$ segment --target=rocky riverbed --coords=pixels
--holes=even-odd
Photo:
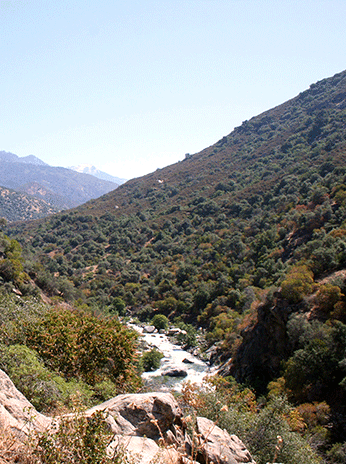
[[[159,333],[153,326],[141,326],[131,323],[131,327],[141,334],[142,339],[148,346],[157,348],[163,355],[159,369],[149,372],[145,372],[142,376],[148,386],[156,389],[165,390],[172,390],[180,391],[183,382],[189,381],[200,384],[205,377],[215,372],[216,368],[211,368],[208,364],[186,350],[181,346],[174,342],[175,331],[171,329],[163,333]]]

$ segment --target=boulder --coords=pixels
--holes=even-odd
[[[135,464],[150,464],[154,462],[158,464],[162,463],[167,464],[180,464],[180,453],[173,448],[161,448],[154,440],[145,437],[133,436],[128,437],[120,435],[116,435],[108,447],[107,452],[110,457],[114,456],[115,452],[122,451],[126,457],[130,459]]]
[[[188,375],[186,371],[182,369],[175,368],[173,369],[167,370],[161,373],[163,374],[160,375],[164,376],[175,377],[185,377]]]
[[[112,432],[118,435],[141,436],[145,436],[154,440],[158,440],[170,430],[174,430],[174,426],[181,426],[182,411],[171,393],[156,392],[154,393],[132,394],[120,395],[88,410],[86,414],[91,415],[98,410],[103,410],[108,413],[108,417],[107,421],[111,428]]]
[[[151,334],[157,332],[157,330],[154,326],[148,325],[143,327],[143,333],[146,333]]]
[[[123,450],[124,456],[128,455],[134,464],[209,464],[213,462],[217,464],[235,464],[248,463],[255,464],[243,443],[234,435],[230,435],[208,419],[197,417],[197,435],[199,442],[193,443],[186,433],[181,409],[172,394],[161,392],[148,393],[120,395],[90,409],[85,412],[87,418],[100,409],[106,413],[106,420],[114,435],[113,440],[107,450],[108,455],[112,456],[116,450]],[[23,442],[31,431],[42,432],[49,429],[54,433],[55,428],[59,421],[59,416],[54,420],[37,412],[30,402],[18,391],[8,376],[0,369],[0,425],[3,430],[9,429]]]
[[[197,431],[200,437],[200,440],[197,444],[198,454],[197,458],[201,464],[204,464],[213,462],[219,464],[234,464],[247,463],[256,464],[251,455],[242,442],[236,435],[230,435],[227,431],[223,430],[210,420],[202,417],[197,417]]]
[[[43,431],[49,427],[52,421],[52,419],[39,413],[27,399],[20,393],[6,373],[0,369],[0,423],[2,428],[4,429],[8,428],[17,435],[28,435],[32,430],[37,431]]]

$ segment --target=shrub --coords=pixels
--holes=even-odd
[[[306,266],[295,266],[291,271],[286,277],[286,279],[282,282],[281,286],[282,292],[282,296],[292,303],[297,303],[301,301],[305,296],[312,292],[314,283],[312,271],[311,273]]]
[[[97,411],[91,417],[87,418],[81,414],[75,414],[71,417],[66,417],[60,420],[55,433],[48,431],[37,436],[37,443],[32,453],[39,458],[39,462],[43,464],[69,464],[73,463],[96,464],[106,464],[110,463],[123,464],[129,464],[126,454],[123,450],[115,448],[113,456],[107,454],[106,450],[112,438],[112,433],[106,425],[103,411]]]
[[[151,323],[157,330],[158,330],[162,329],[167,330],[169,326],[169,321],[167,317],[165,315],[161,314],[157,314],[152,318]]]
[[[157,370],[160,366],[160,362],[163,356],[163,355],[160,351],[155,348],[151,350],[143,353],[141,360],[142,367],[145,372]]]
[[[121,388],[134,386],[138,380],[134,371],[134,363],[136,355],[136,333],[127,329],[116,319],[109,318],[105,319],[98,318],[80,309],[71,311],[60,307],[56,307],[48,311],[35,326],[29,327],[26,341],[27,345],[36,350],[49,368],[61,373],[67,378],[75,378],[80,379],[91,385],[95,384],[108,379],[118,383]]]
[[[0,345],[0,366],[10,377],[16,386],[33,405],[37,409],[41,411],[49,411],[56,408],[61,405],[69,406],[72,397],[78,391],[81,401],[86,405],[90,404],[90,400],[93,395],[93,391],[84,383],[74,381],[66,382],[64,378],[48,370],[39,359],[36,352],[23,345],[14,345],[8,346]]]

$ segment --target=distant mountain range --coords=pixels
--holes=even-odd
[[[39,218],[59,211],[72,208],[99,197],[117,188],[121,182],[115,182],[115,180],[103,179],[97,176],[62,167],[52,167],[33,155],[21,157],[7,151],[0,151],[0,186],[4,188],[1,192],[0,216],[11,222],[15,221]],[[21,195],[13,195],[19,191]],[[8,189],[12,189],[10,195]]]
[[[110,181],[120,185],[126,182],[128,180],[121,178],[115,177],[102,171],[98,170],[95,166],[88,164],[80,164],[82,165],[74,166],[69,166],[68,169],[70,169],[80,173],[89,174],[94,176],[100,179]]]

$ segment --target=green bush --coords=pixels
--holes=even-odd
[[[161,314],[157,314],[152,318],[151,323],[157,330],[158,330],[162,329],[167,330],[169,326],[169,321],[167,317],[165,315]]]
[[[136,344],[137,334],[133,331],[127,329],[116,319],[110,318],[106,319],[98,318],[81,309],[75,310],[66,309],[59,307],[55,307],[43,315],[37,324],[28,328],[26,344],[37,351],[48,367],[53,370],[61,373],[68,379],[75,378],[83,381],[92,386],[105,380],[110,380],[119,384],[119,388],[132,388],[140,381],[135,373],[134,364],[136,353]]]
[[[292,303],[297,303],[301,301],[304,297],[312,292],[314,283],[312,271],[311,273],[306,266],[298,266],[293,268],[281,285],[282,292],[282,296]]]
[[[145,372],[157,370],[160,366],[160,362],[163,356],[163,355],[160,351],[155,348],[151,350],[143,353],[141,360],[142,367]]]
[[[12,345],[10,346],[0,345],[0,368],[4,370],[9,376],[16,386],[33,405],[37,409],[44,412],[49,411],[61,405],[69,406],[72,398],[77,392],[81,402],[86,405],[91,404],[91,399],[94,393],[85,383],[72,380],[68,382],[62,377],[48,370],[39,359],[36,352],[23,345]]]
[[[233,379],[228,383],[223,379],[218,379],[215,385],[194,386],[190,384],[185,385],[183,392],[184,399],[195,415],[206,417],[216,422],[219,427],[228,431],[228,433],[237,435],[244,443],[258,464],[266,464],[275,458],[277,462],[282,462],[286,464],[317,464],[321,462],[309,445],[307,441],[292,429],[289,418],[293,408],[284,397],[276,397],[263,404],[256,403],[254,394],[250,390],[237,385]],[[278,442],[278,435],[282,441],[281,445],[276,449]]]

